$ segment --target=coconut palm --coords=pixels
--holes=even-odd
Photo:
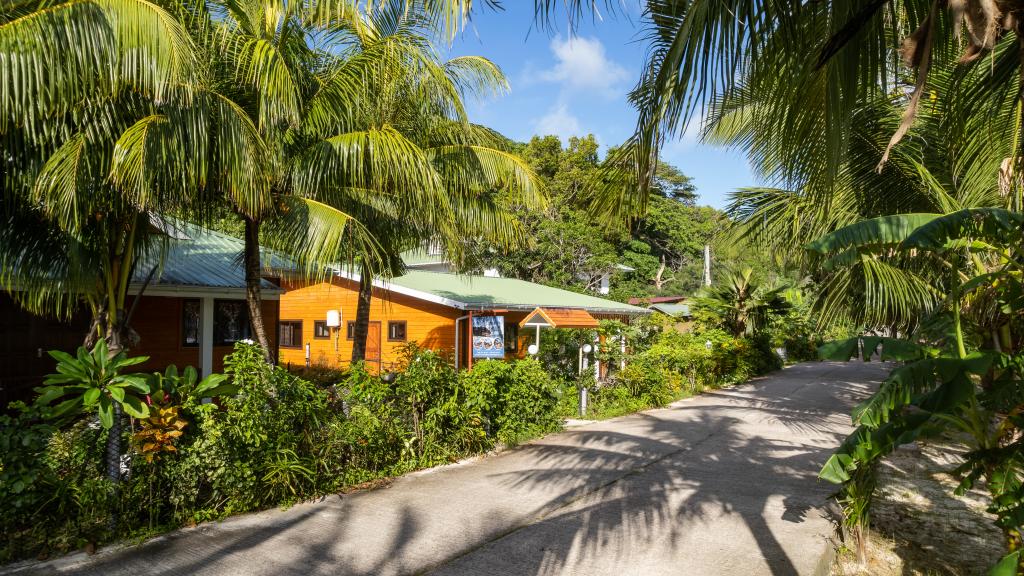
[[[1018,8],[1013,2],[972,0],[948,4],[921,0],[834,2],[731,0],[723,2],[671,0],[646,0],[644,20],[647,25],[648,58],[640,80],[630,96],[639,113],[635,134],[621,150],[619,161],[632,167],[641,184],[650,183],[660,146],[667,139],[678,136],[693,122],[699,122],[720,98],[750,95],[770,99],[778,113],[764,131],[776,131],[793,142],[808,140],[820,143],[812,156],[777,156],[779,172],[800,172],[813,164],[824,170],[837,171],[849,142],[852,117],[866,101],[894,101],[901,105],[900,119],[892,125],[886,144],[876,152],[875,165],[880,167],[935,94],[926,87],[934,70],[952,65],[960,73],[986,71],[990,77],[981,94],[1010,93],[1011,102],[1018,98]],[[568,14],[571,20],[601,8],[615,9],[616,3],[593,0],[537,0],[540,19],[559,13]],[[641,209],[646,192],[635,187],[605,188],[604,192],[626,197],[602,199],[605,207]],[[1006,122],[1002,128],[1010,133],[1020,121],[1012,116],[1013,106],[988,111]],[[958,91],[937,93],[939,100],[954,100],[965,95]],[[981,110],[989,102],[966,100]],[[899,47],[903,59],[894,57]]]
[[[248,196],[239,198],[234,187],[214,187],[206,197],[226,201],[245,221],[244,263],[249,314],[254,335],[271,361],[272,351],[262,318],[260,279],[262,272],[260,253],[262,224],[271,224],[263,238],[306,264],[308,272],[323,271],[322,262],[335,261],[352,244],[361,246],[364,262],[378,261],[373,241],[347,215],[336,208],[338,198],[356,198],[371,205],[389,205],[442,220],[447,201],[439,187],[430,183],[434,176],[427,157],[406,138],[385,123],[355,125],[380,95],[366,90],[365,79],[404,69],[415,75],[423,55],[423,42],[406,32],[396,14],[419,18],[427,26],[452,25],[450,8],[459,2],[396,2],[370,9],[397,27],[396,32],[367,50],[352,51],[352,30],[363,28],[359,2],[286,3],[277,0],[209,1],[177,6],[176,15],[190,24],[191,42],[201,54],[198,77],[219,104],[242,118],[229,136],[248,145],[236,147],[225,160],[252,167]],[[150,189],[174,189],[189,181],[175,173],[182,162],[152,165],[153,155],[142,153],[152,148],[169,149],[187,155],[195,150],[184,139],[195,120],[185,113],[161,119],[168,129],[139,131],[132,161],[115,167],[114,178],[142,194]]]
[[[967,93],[969,98],[933,98],[919,111],[917,122],[880,171],[875,168],[901,118],[901,107],[887,102],[868,102],[855,111],[848,129],[847,145],[834,169],[816,155],[825,147],[823,136],[798,141],[770,128],[781,111],[771,101],[761,102],[752,93],[743,99],[723,100],[712,115],[708,138],[715,142],[741,146],[763,177],[790,184],[794,188],[752,188],[735,192],[729,209],[741,235],[776,252],[793,255],[815,275],[819,287],[815,304],[819,321],[849,323],[892,333],[910,331],[940,305],[951,279],[946,266],[929,255],[892,250],[913,223],[885,217],[901,214],[948,214],[967,208],[1020,206],[1021,186],[1006,159],[1012,156],[1018,132],[1001,130],[1013,113],[1015,94],[1003,92],[983,96],[988,78],[978,70],[962,75],[953,64],[933,70],[928,86],[930,94]],[[804,114],[823,129],[829,118],[820,104],[816,114]],[[793,172],[784,166],[788,164],[802,166]],[[992,110],[1009,110],[1001,115],[988,113]],[[800,258],[808,246],[810,258]]]
[[[172,11],[148,3],[62,3],[51,9],[33,9],[29,2],[6,15],[3,33],[9,35],[0,69],[10,94],[46,92],[24,106],[17,105],[17,96],[7,100],[0,138],[4,160],[4,229],[0,244],[0,284],[32,312],[67,315],[86,302],[94,320],[87,340],[106,339],[113,352],[133,342],[126,306],[127,288],[137,263],[157,246],[156,238],[166,236],[154,214],[200,212],[210,190],[219,190],[246,206],[260,203],[261,178],[255,164],[240,159],[256,157],[260,146],[246,117],[222,98],[200,75],[196,47]],[[57,50],[23,51],[48,26],[59,26],[68,45],[59,42]],[[53,91],[45,90],[26,80],[53,75]],[[15,61],[46,69],[46,74],[21,74]],[[61,27],[68,19],[81,25]],[[11,84],[22,75],[22,85]],[[57,23],[48,22],[57,13]]]
[[[415,198],[402,191],[402,181],[390,177],[362,181],[359,174],[344,170],[306,174],[296,192],[304,197],[317,199],[344,218],[346,214],[356,215],[377,240],[382,266],[376,271],[366,253],[355,253],[360,277],[360,296],[354,333],[353,362],[364,359],[373,278],[402,272],[400,252],[428,240],[442,241],[457,258],[466,237],[485,239],[509,247],[524,238],[518,220],[500,208],[496,196],[503,193],[528,206],[544,206],[545,200],[537,178],[525,162],[510,152],[507,140],[490,130],[468,122],[462,99],[498,93],[508,88],[505,78],[492,62],[472,55],[441,61],[434,47],[430,20],[418,15],[385,9],[337,24],[336,39],[346,47],[342,58],[359,65],[360,74],[346,74],[359,82],[346,88],[364,95],[346,117],[323,122],[320,131],[333,125],[347,132],[335,137],[335,143],[365,133],[386,133],[404,145],[407,162],[416,164],[419,193]],[[329,149],[322,149],[323,158],[338,158],[349,153],[335,144]],[[373,57],[379,53],[391,54],[391,61]],[[323,194],[327,190],[338,190],[336,194]]]

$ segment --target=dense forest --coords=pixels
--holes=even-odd
[[[632,297],[690,294],[701,285],[703,248],[727,227],[728,221],[722,211],[696,204],[697,196],[692,180],[676,167],[663,162],[659,164],[646,215],[621,229],[603,230],[596,227],[588,213],[584,191],[601,166],[598,143],[593,135],[569,138],[565,147],[557,136],[536,136],[516,150],[543,179],[552,201],[544,210],[531,210],[513,206],[533,240],[528,248],[504,253],[487,243],[474,243],[462,267],[468,272],[496,268],[502,275],[579,291],[596,291],[604,274],[611,275],[609,297],[622,300]]]

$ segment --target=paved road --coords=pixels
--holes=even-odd
[[[812,363],[795,366],[751,384],[700,396],[665,408],[576,428],[495,456],[402,477],[390,487],[237,518],[174,533],[135,548],[109,549],[87,559],[81,554],[19,570],[17,574],[173,575],[391,575],[395,574],[488,575],[576,574],[581,575],[781,575],[814,573],[833,527],[824,509],[833,487],[815,479],[819,467],[849,429],[849,409],[885,375],[881,365]]]

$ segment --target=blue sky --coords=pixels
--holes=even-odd
[[[639,77],[645,49],[637,11],[631,18],[621,14],[600,21],[583,23],[572,37],[564,31],[538,30],[534,25],[533,2],[526,0],[504,1],[505,11],[477,10],[472,21],[451,46],[449,56],[472,54],[489,58],[502,68],[512,87],[507,95],[470,104],[469,111],[472,120],[498,130],[510,138],[526,142],[532,135],[556,134],[564,140],[571,135],[594,134],[603,146],[619,144],[633,132],[635,115],[625,97]],[[755,179],[741,152],[703,145],[687,133],[682,139],[667,143],[662,152],[663,159],[675,165],[694,179],[702,203],[724,208],[729,191],[755,184]]]

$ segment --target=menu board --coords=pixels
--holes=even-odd
[[[472,321],[472,358],[504,358],[504,316],[473,316]]]

